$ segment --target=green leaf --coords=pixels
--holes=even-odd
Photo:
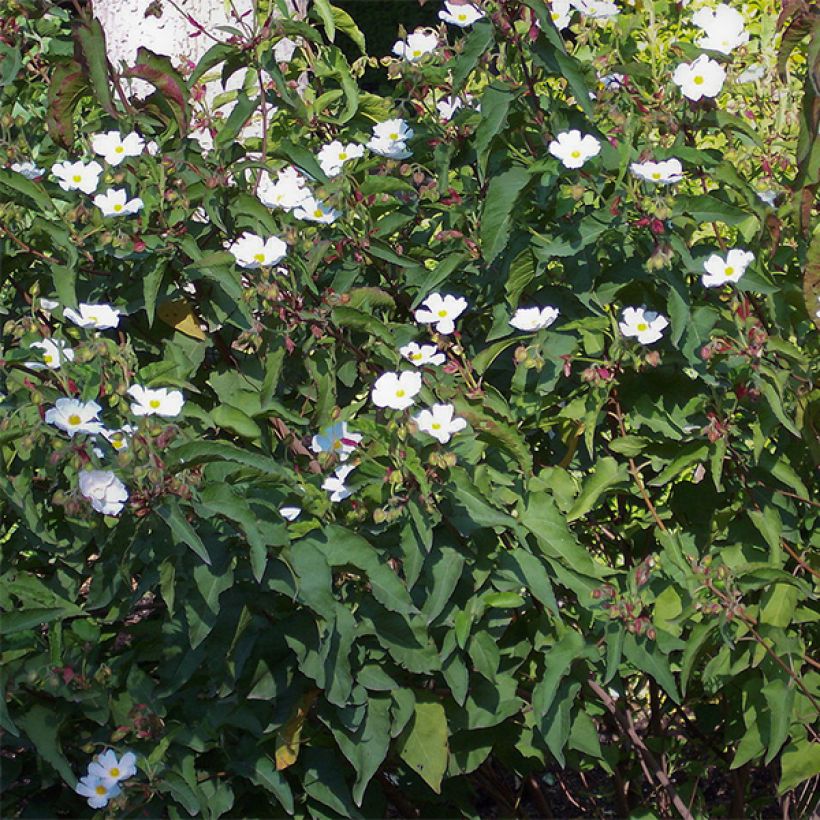
[[[243,438],[259,441],[262,435],[262,431],[253,419],[241,410],[228,404],[222,404],[212,409],[211,416],[215,425]]]
[[[53,766],[63,779],[72,789],[76,786],[77,780],[71,767],[62,750],[59,734],[62,723],[56,712],[43,705],[34,705],[24,714],[16,717],[16,721],[19,727],[34,745],[40,758]]]
[[[494,28],[489,20],[481,19],[474,24],[472,30],[462,41],[463,47],[460,54],[453,63],[452,95],[456,95],[462,88],[464,83],[483,55],[487,53],[494,41]]]
[[[330,6],[331,11],[335,28],[348,36],[356,45],[362,54],[366,56],[366,42],[364,34],[360,30],[351,16],[344,10],[336,6]]]
[[[434,549],[425,565],[426,585],[426,595],[421,611],[428,624],[432,623],[443,610],[449,601],[462,574],[465,558],[459,551],[448,546],[441,546]]]
[[[768,751],[764,762],[767,766],[776,756],[788,738],[789,731],[795,694],[795,689],[784,680],[779,678],[773,678],[761,690],[768,707],[769,730],[768,737]]]
[[[778,583],[768,590],[763,599],[759,622],[777,627],[787,627],[791,622],[798,597],[798,589],[791,584]]]
[[[48,212],[54,210],[54,204],[51,198],[40,184],[30,180],[21,174],[5,169],[0,169],[0,190],[5,189],[21,194],[33,203],[39,211]]]
[[[594,507],[600,496],[613,486],[626,478],[627,471],[625,465],[619,464],[614,458],[602,457],[596,462],[594,473],[586,480],[580,493],[567,514],[567,521],[571,522],[586,515]]]
[[[164,115],[166,123],[175,122],[180,134],[185,136],[190,121],[189,94],[186,82],[167,56],[159,55],[142,46],[138,49],[134,64],[125,69],[123,76],[146,80],[155,87],[156,91],[147,98],[146,103],[151,105]]]
[[[441,781],[446,771],[449,756],[447,723],[444,707],[425,692],[417,691],[414,713],[411,722],[398,741],[398,753],[408,766],[420,776],[437,794],[441,794]]]
[[[185,544],[193,550],[206,564],[210,564],[211,560],[206,547],[196,532],[187,520],[182,512],[178,502],[175,498],[168,498],[165,503],[155,509],[156,513],[168,526],[175,537],[180,542]]]
[[[681,702],[679,693],[667,659],[663,654],[656,643],[643,638],[636,638],[633,634],[627,633],[624,640],[624,655],[626,660],[642,671],[650,675],[677,704]]]
[[[89,81],[96,100],[106,112],[116,117],[118,113],[114,104],[111,89],[105,35],[102,25],[98,19],[87,14],[74,24],[73,34],[75,46],[74,55]]]
[[[491,264],[505,248],[510,236],[513,210],[520,193],[526,186],[530,178],[529,170],[518,165],[491,178],[486,194],[481,219],[480,233],[482,250],[486,264]]]
[[[259,452],[241,448],[228,442],[218,441],[193,441],[175,448],[169,452],[169,466],[179,469],[188,468],[204,463],[217,461],[235,463],[254,469],[262,473],[286,479],[287,474],[284,468],[269,457]]]
[[[73,147],[74,139],[74,112],[81,99],[90,94],[90,89],[81,66],[72,61],[58,64],[52,73],[48,87],[46,123],[49,135],[55,143],[69,149]]]
[[[820,743],[814,743],[805,738],[791,743],[785,748],[781,757],[781,776],[778,786],[778,795],[782,795],[791,790],[806,780],[820,773]]]
[[[334,43],[335,37],[335,18],[332,7],[328,0],[314,0],[311,10],[317,12],[319,18],[322,22],[329,40]]]
[[[544,718],[551,707],[558,690],[561,680],[569,671],[573,661],[586,655],[586,642],[580,634],[574,630],[567,630],[558,640],[543,656],[544,673],[534,686],[532,694],[532,704],[535,715],[539,718]]]
[[[491,145],[496,136],[506,127],[508,114],[511,106],[516,97],[516,93],[512,89],[498,85],[491,85],[485,89],[481,99],[481,120],[477,126],[474,138],[474,148],[478,158],[479,170],[482,175],[486,169]]]
[[[736,225],[749,218],[750,213],[711,194],[701,195],[680,195],[675,197],[672,207],[672,217],[687,216],[699,223],[708,222],[722,222],[727,225]]]

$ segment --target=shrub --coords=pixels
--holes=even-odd
[[[369,56],[355,14],[315,0],[306,19],[262,4],[188,68],[142,49],[134,66],[108,65],[102,29],[88,14],[7,1],[0,37],[0,216],[3,326],[0,424],[2,544],[4,813],[13,816],[81,815],[85,805],[141,816],[449,816],[582,814],[755,816],[809,813],[820,765],[818,668],[813,656],[819,393],[815,384],[820,247],[811,237],[818,175],[818,44],[815,9],[792,3],[777,22],[769,0],[743,6],[744,21],[658,0],[619,10],[600,0],[549,9],[539,0],[487,0],[471,24],[397,33],[396,56]],[[205,80],[244,70],[241,86],[202,106]],[[128,90],[135,78],[154,86],[144,98]]]

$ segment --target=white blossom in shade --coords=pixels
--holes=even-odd
[[[80,473],[78,482],[81,495],[90,501],[93,509],[105,515],[116,516],[120,514],[128,497],[128,492],[124,483],[118,479],[112,471],[104,470],[87,470]],[[103,784],[114,786],[116,782],[108,781],[100,777],[99,779]],[[91,774],[92,763],[89,767],[89,774]]]
[[[650,344],[659,340],[662,336],[662,331],[667,327],[669,323],[666,317],[654,311],[648,311],[644,308],[626,307],[623,312],[619,327],[625,337],[636,338],[641,344]]]
[[[119,324],[121,311],[106,304],[98,304],[80,303],[77,311],[71,308],[65,308],[63,312],[64,317],[80,327],[101,330],[116,328]]]
[[[412,152],[403,141],[393,141],[386,138],[381,138],[373,137],[368,141],[367,146],[369,150],[378,155],[391,159],[405,159],[412,156]]]
[[[583,14],[591,19],[600,19],[604,20],[612,18],[619,14],[619,9],[617,5],[607,0],[572,0],[571,4]]]
[[[418,367],[422,367],[426,365],[442,365],[446,360],[445,355],[439,351],[438,347],[432,344],[424,345],[420,345],[415,342],[410,342],[399,349],[400,354],[412,363]]]
[[[59,301],[45,298],[41,298],[39,305],[41,310],[48,311],[52,311],[58,307],[59,307]]]
[[[384,373],[374,382],[371,395],[372,401],[379,407],[388,407],[393,409],[402,410],[407,408],[414,404],[415,397],[421,389],[422,383],[421,374],[416,371],[406,371],[401,373],[389,372]]]
[[[107,804],[109,800],[115,798],[121,794],[121,788],[116,784],[109,786],[100,778],[87,775],[79,780],[75,788],[76,793],[86,798],[89,806],[94,809],[104,808]]]
[[[672,76],[673,82],[680,87],[683,95],[693,101],[697,101],[704,97],[709,98],[715,97],[721,90],[726,77],[726,72],[720,64],[705,55],[701,55],[691,63],[682,63],[677,66]]]
[[[571,19],[573,12],[573,4],[568,0],[552,0],[549,4],[551,19],[556,28],[560,31],[566,28],[570,25]]]
[[[576,128],[566,132],[559,133],[554,140],[549,143],[548,149],[551,154],[560,160],[565,167],[572,169],[580,168],[587,159],[597,155],[600,151],[600,142],[591,135],[583,135]]]
[[[282,37],[276,44],[273,49],[274,57],[277,63],[289,63],[292,58],[295,51],[298,46],[298,42],[288,37]]]
[[[407,36],[405,40],[400,40],[396,41],[392,48],[392,53],[397,56],[411,62],[415,62],[421,59],[427,54],[432,53],[439,46],[438,35],[432,32],[426,32],[422,30],[417,30]]]
[[[145,141],[135,132],[128,133],[123,139],[118,131],[114,130],[92,136],[91,143],[92,148],[95,153],[102,156],[107,163],[112,166],[117,166],[129,157],[139,156],[145,148]]]
[[[696,41],[698,46],[704,49],[716,51],[728,55],[736,48],[749,42],[749,35],[745,28],[745,21],[742,14],[725,3],[720,3],[715,9],[703,8],[695,12],[692,17],[692,23],[702,30],[705,35]]]
[[[102,407],[94,401],[84,402],[77,399],[61,398],[56,400],[54,407],[46,411],[45,416],[46,423],[53,425],[66,432],[71,437],[77,434],[86,434],[95,435],[102,432],[103,426],[98,417]]]
[[[671,184],[679,182],[683,179],[683,169],[679,160],[675,158],[658,162],[650,161],[631,163],[630,168],[631,172],[636,176],[647,181],[658,184]]]
[[[753,64],[736,77],[736,83],[741,83],[755,82],[758,80],[762,79],[766,72],[765,67],[761,64]]]
[[[444,1],[444,10],[439,11],[438,17],[445,22],[458,27],[464,28],[469,26],[485,16],[483,10],[470,3],[464,3],[460,4],[446,0]]]
[[[604,75],[599,78],[600,83],[603,88],[609,91],[614,91],[619,90],[624,87],[626,76],[621,73],[614,72],[609,74]]]
[[[464,103],[460,97],[448,96],[436,102],[436,108],[442,121],[449,122],[457,111],[463,107]]]
[[[278,173],[276,183],[272,182],[268,174],[263,174],[257,192],[259,200],[267,207],[291,211],[302,203],[310,196],[310,191],[306,188],[306,178],[294,170],[288,169]]]
[[[134,428],[130,425],[125,424],[122,428],[115,430],[102,429],[102,434],[116,452],[128,449],[129,443],[129,436],[134,433]]]
[[[33,161],[25,161],[21,163],[14,163],[10,166],[11,170],[31,180],[36,180],[44,174],[46,169],[38,167]]]
[[[362,439],[362,435],[349,431],[348,427],[346,422],[337,422],[325,428],[312,437],[310,449],[315,453],[328,452],[335,453],[341,461],[346,461]]]
[[[340,173],[345,163],[351,160],[361,158],[364,154],[364,146],[354,143],[343,144],[340,140],[335,140],[320,149],[317,156],[320,166],[327,176],[334,176]]]
[[[333,474],[327,477],[321,487],[330,493],[330,501],[336,503],[348,498],[352,493],[351,489],[346,486],[345,481],[348,476],[357,466],[347,464],[337,467]]]
[[[56,370],[60,368],[64,360],[69,362],[74,360],[75,354],[65,341],[57,339],[45,339],[40,342],[34,342],[29,345],[30,349],[41,351],[39,354],[40,361],[31,361],[24,364],[29,368],[35,370],[40,370],[45,369]]]
[[[98,777],[110,786],[134,776],[137,772],[136,763],[136,756],[131,752],[126,752],[119,759],[113,750],[107,749],[91,762],[88,767],[88,774],[93,777]]]
[[[537,331],[548,327],[553,324],[559,314],[558,309],[551,306],[541,308],[537,307],[525,308],[518,308],[508,323],[515,328],[522,331]]]
[[[184,404],[184,400],[181,391],[165,388],[149,388],[139,385],[133,385],[126,391],[134,400],[130,409],[134,415],[139,416],[158,415],[164,417],[175,417],[180,413]]]
[[[740,249],[730,249],[725,258],[717,254],[711,254],[704,263],[704,269],[706,273],[702,275],[701,282],[706,288],[719,287],[728,283],[737,283],[748,267],[754,260],[754,254],[748,251]]]
[[[131,215],[135,214],[141,210],[144,204],[140,197],[136,197],[130,200],[125,189],[111,189],[102,194],[98,194],[94,197],[93,202],[101,211],[104,217]]]
[[[446,335],[453,333],[455,329],[454,321],[467,307],[466,299],[447,294],[432,293],[421,303],[421,307],[414,312],[416,321],[425,324],[433,324],[437,332]]]
[[[758,191],[757,195],[760,200],[771,207],[775,206],[778,193],[777,191],[773,189],[762,191]]]
[[[56,177],[61,188],[66,191],[71,190],[79,190],[87,194],[94,193],[99,183],[99,179],[103,169],[101,165],[95,161],[86,164],[81,161],[73,162],[65,161],[52,165],[51,172]]]
[[[420,430],[431,435],[443,444],[448,442],[453,434],[462,430],[466,427],[467,423],[465,419],[458,417],[454,417],[454,408],[452,404],[440,404],[436,403],[429,409],[422,410],[418,415],[413,417]]]
[[[229,246],[229,251],[235,258],[238,265],[244,268],[254,269],[275,264],[285,257],[287,250],[287,244],[276,236],[265,239],[249,232],[245,232]]]
[[[302,509],[296,506],[283,506],[279,508],[280,515],[287,521],[291,522],[297,519],[301,515]]]
[[[323,224],[331,224],[342,215],[341,212],[334,209],[325,203],[318,200],[311,196],[303,200],[301,204],[294,209],[293,214],[296,218]]]

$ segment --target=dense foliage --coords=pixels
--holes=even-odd
[[[191,32],[215,42],[197,66],[178,66],[144,48],[133,66],[109,65],[101,26],[79,4],[74,12],[28,0],[4,0],[0,35],[0,461],[3,815],[36,817],[102,811],[132,816],[340,817],[415,816],[799,816],[811,812],[820,766],[820,671],[816,651],[818,392],[816,382],[820,233],[813,233],[820,153],[820,46],[816,8],[797,0],[779,14],[770,0],[712,13],[704,3],[506,0],[436,6],[433,29],[392,31],[393,54],[369,56],[354,4],[261,2],[229,30]],[[204,83],[245,70],[244,80],[214,99]]]

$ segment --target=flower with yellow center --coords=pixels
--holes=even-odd
[[[717,254],[711,254],[706,260],[703,265],[705,273],[701,276],[701,281],[704,286],[709,288],[716,287],[721,287],[727,284],[738,282],[743,276],[747,268],[754,260],[754,254],[746,250],[734,248],[728,251],[725,258]]]
[[[313,453],[331,452],[335,453],[340,461],[346,461],[362,440],[362,435],[350,431],[346,422],[342,421],[333,424],[323,429],[316,435],[312,437],[310,448]]]
[[[402,410],[411,406],[414,402],[415,397],[421,389],[422,383],[421,375],[416,371],[406,371],[401,373],[391,372],[384,373],[374,382],[371,394],[371,398],[376,406]]]
[[[484,12],[479,8],[471,3],[458,3],[447,0],[444,4],[444,8],[438,15],[440,19],[452,25],[462,28],[469,26],[485,16]]]
[[[46,411],[45,416],[46,423],[51,424],[62,430],[72,437],[77,434],[88,434],[93,435],[102,432],[103,426],[99,420],[98,416],[102,408],[94,401],[84,402],[78,399],[62,398],[56,401],[54,407]]]
[[[127,134],[123,139],[117,131],[110,131],[94,135],[91,140],[92,148],[96,154],[101,155],[110,166],[118,166],[128,157],[138,156],[143,153],[145,146],[144,140],[134,132]]]
[[[427,433],[435,438],[442,444],[448,443],[453,434],[466,428],[467,424],[465,419],[454,416],[454,406],[450,404],[440,404],[436,403],[431,408],[423,410],[413,418],[420,431]]]
[[[399,349],[400,354],[415,365],[420,367],[426,365],[440,365],[445,363],[446,359],[444,354],[440,352],[437,346],[432,344],[426,345],[420,345],[415,342],[411,342]]]
[[[235,259],[239,266],[248,269],[254,269],[262,267],[272,266],[278,263],[286,256],[288,248],[287,244],[279,238],[274,236],[266,238],[245,231],[241,236],[230,245],[228,249]]]
[[[137,416],[158,415],[164,417],[175,417],[179,415],[184,404],[184,400],[181,391],[164,388],[149,388],[139,385],[132,385],[126,392],[135,400],[131,405],[131,412]]]
[[[65,161],[52,165],[51,172],[57,179],[62,191],[79,190],[87,194],[93,193],[97,188],[103,168],[98,162],[94,161],[87,164],[80,161],[76,162]]]
[[[64,361],[70,362],[74,360],[74,351],[69,347],[67,343],[59,339],[48,338],[38,342],[34,342],[29,345],[29,349],[33,351],[41,351],[40,354],[41,361],[36,361],[26,362],[25,366],[35,370],[49,369],[54,370],[60,369]]]

